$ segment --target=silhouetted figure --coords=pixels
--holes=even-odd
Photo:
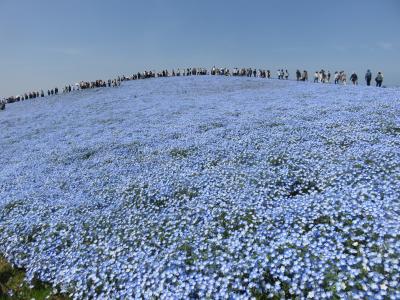
[[[368,69],[365,75],[365,78],[367,86],[370,86],[372,78],[372,74],[370,70]]]
[[[296,74],[296,79],[298,82],[301,78],[301,74],[300,70],[297,69]]]
[[[350,77],[350,79],[353,84],[353,85],[357,85],[358,83],[358,77],[356,73],[354,71]]]

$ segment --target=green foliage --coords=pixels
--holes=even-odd
[[[31,284],[27,283],[25,280],[25,274],[23,270],[12,267],[4,258],[0,256],[0,300],[16,299],[17,300],[29,300],[33,299],[38,300],[42,300],[46,299],[53,300],[67,300],[68,298],[63,295],[52,295],[52,287],[48,284],[35,279]]]
[[[175,158],[186,158],[191,154],[192,150],[188,149],[185,149],[175,148],[170,151],[170,155]]]
[[[198,196],[199,195],[199,191],[195,188],[185,187],[180,187],[180,188],[176,190],[174,194],[174,198],[181,200],[182,200],[185,198],[192,199]]]
[[[9,213],[13,210],[19,207],[19,206],[23,206],[24,205],[24,201],[22,200],[14,200],[16,201],[11,201],[6,204],[3,209],[5,213]]]
[[[384,133],[391,135],[400,135],[400,127],[394,125],[390,125],[386,127],[383,130]]]

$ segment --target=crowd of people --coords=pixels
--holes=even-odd
[[[331,79],[331,73],[328,71],[320,70],[322,71],[316,71],[314,75],[314,83],[330,83]],[[341,84],[346,85],[347,83],[347,76],[345,72],[346,71],[336,71],[334,74],[334,84]],[[378,72],[375,78],[376,86],[378,87],[382,87],[383,80],[383,76],[382,72]],[[365,75],[366,86],[370,86],[371,85],[372,77],[372,72],[368,69]],[[358,82],[359,78],[356,72],[353,72],[350,76],[350,80],[353,85],[358,85]]]
[[[159,77],[207,75],[233,76],[271,78],[271,71],[266,69],[246,68],[235,68],[231,70],[228,68],[218,68],[214,66],[209,73],[206,68],[198,68],[198,67],[173,70],[171,72],[164,70],[158,72],[150,71],[139,72],[129,76],[118,76],[116,79],[88,81],[82,81],[73,85],[67,85],[62,89],[62,93],[68,93],[79,90],[109,87],[119,87],[123,81],[136,80]],[[4,99],[0,99],[0,110],[5,110],[5,104],[37,98],[42,98],[47,96],[59,95],[59,90],[56,86],[54,89],[49,89],[46,94],[43,90],[27,92],[21,95],[13,96]],[[331,73],[322,69],[314,73],[314,83],[331,83]],[[344,71],[334,72],[334,84],[347,84],[347,76]],[[296,70],[296,81],[308,81],[308,73],[305,69],[304,71]],[[277,69],[277,78],[280,80],[289,80],[289,70]],[[376,86],[382,88],[383,76],[382,72],[378,72],[375,78]],[[366,86],[370,86],[372,79],[372,72],[368,69],[365,75]],[[354,71],[349,78],[353,85],[358,85],[359,77]]]
[[[118,77],[117,79],[105,81],[101,80],[97,80],[92,82],[88,82],[82,81],[73,85],[67,85],[63,88],[62,93],[69,93],[76,90],[81,90],[93,88],[107,87],[115,87],[120,86],[121,82],[121,77]],[[12,103],[32,99],[45,97],[47,95],[48,96],[59,95],[59,90],[57,86],[53,89],[49,89],[46,94],[43,90],[27,92],[21,95],[13,96],[0,100],[0,110],[5,108],[5,103]]]

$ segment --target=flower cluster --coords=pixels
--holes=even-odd
[[[108,299],[145,298],[175,299],[204,298],[220,299],[279,298],[307,298],[400,299],[400,90],[363,87],[319,85],[258,79],[209,77],[168,78],[131,82],[116,90],[93,90],[25,103],[16,103],[0,118],[0,252],[12,263],[26,269],[28,280],[35,278],[51,282],[58,291],[69,293],[73,299],[103,298]]]

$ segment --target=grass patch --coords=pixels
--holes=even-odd
[[[86,160],[92,157],[96,152],[93,150],[89,150],[83,154],[82,157],[83,160]]]
[[[52,292],[53,288],[50,284],[42,282],[36,279],[30,284],[25,281],[25,272],[21,269],[13,268],[4,258],[0,256],[0,300],[12,299],[25,300],[32,300],[30,299],[41,300],[47,299],[54,300],[66,300],[69,298],[67,296],[58,294],[53,296]]]
[[[174,198],[181,200],[187,198],[190,200],[198,196],[199,194],[199,193],[198,189],[194,188],[186,187],[180,187],[180,188],[176,190],[174,194]]]
[[[287,164],[288,160],[287,156],[283,154],[281,154],[271,157],[268,158],[268,163],[272,166],[276,167]]]
[[[398,126],[394,126],[394,125],[392,126],[388,126],[384,128],[383,132],[390,135],[400,135],[400,127]]]
[[[175,158],[187,158],[193,151],[193,149],[185,149],[179,148],[175,148],[170,151],[170,155]]]
[[[24,205],[24,201],[22,200],[15,200],[7,203],[3,208],[4,212],[7,214],[14,210],[15,209]]]
[[[249,231],[255,231],[259,223],[259,222],[256,218],[256,212],[254,209],[250,209],[239,214],[229,216],[226,211],[221,212],[220,214],[215,217],[219,225],[223,229],[222,233],[222,237],[225,239],[229,238],[235,232],[243,229],[247,226]]]
[[[213,129],[216,129],[221,128],[226,126],[221,122],[214,122],[207,124],[203,124],[198,127],[200,132],[206,132]]]
[[[316,182],[311,181],[303,182],[301,180],[297,180],[292,184],[290,185],[288,193],[288,197],[292,198],[297,196],[300,195],[305,195],[314,192],[322,193],[322,189],[318,186]]]

